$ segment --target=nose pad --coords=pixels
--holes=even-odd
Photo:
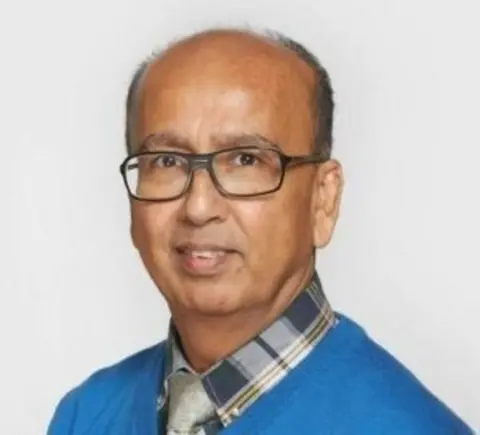
[[[203,169],[207,169],[208,171],[208,166],[209,162],[208,159],[197,159],[193,161],[191,165],[191,170],[194,171],[200,170]]]
[[[192,176],[189,190],[191,191],[198,171],[205,170],[204,174],[208,179],[208,180],[213,187],[217,188],[217,186],[212,173],[211,172],[210,163],[208,158],[198,158],[193,160],[191,164],[191,172]]]

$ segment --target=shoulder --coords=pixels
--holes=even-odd
[[[360,338],[349,356],[349,362],[345,368],[348,373],[347,382],[351,383],[348,396],[349,401],[355,400],[363,403],[357,405],[363,414],[363,419],[370,417],[371,421],[382,422],[391,426],[391,433],[408,434],[462,434],[473,434],[456,414],[420,382],[418,378],[390,353],[369,337],[366,333],[362,333]],[[343,318],[349,327],[358,331],[362,328],[349,319]]]
[[[134,391],[143,385],[153,384],[162,368],[164,351],[164,342],[133,354],[110,366],[101,369],[92,374],[83,382],[71,390],[61,399],[56,408],[48,429],[48,435],[69,435],[86,432],[96,419],[100,418],[104,413],[125,405],[132,400]]]

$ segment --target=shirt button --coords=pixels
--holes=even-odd
[[[239,417],[240,413],[238,408],[233,408],[232,411],[232,416],[235,417]]]

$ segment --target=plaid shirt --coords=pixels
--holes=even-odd
[[[261,396],[278,384],[284,377],[306,357],[336,322],[335,316],[324,294],[318,275],[315,273],[308,286],[297,297],[281,316],[270,326],[227,358],[214,365],[211,369],[201,375],[203,385],[216,411],[216,418],[203,425],[203,432],[207,435],[214,435],[222,428],[227,426],[238,417]],[[180,371],[195,373],[186,360],[182,352],[176,330],[171,322],[169,337],[167,341],[167,358],[163,389],[158,399],[158,412],[162,413],[166,411],[168,394],[168,382],[171,377]],[[163,435],[164,428],[159,428],[161,435]]]

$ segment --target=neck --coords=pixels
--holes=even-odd
[[[276,294],[275,298],[264,305],[222,316],[203,315],[200,313],[172,311],[173,320],[180,336],[185,355],[193,369],[198,373],[203,373],[219,361],[225,358],[257,335],[276,320],[308,283],[314,272],[314,263],[307,268],[284,282],[281,289]]]

